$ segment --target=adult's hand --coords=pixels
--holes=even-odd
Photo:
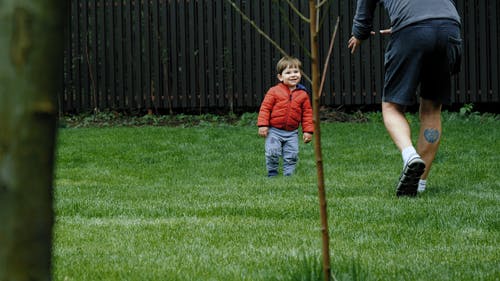
[[[363,41],[359,39],[354,36],[353,36],[349,39],[348,44],[348,48],[351,49],[351,54],[354,54],[355,52],[361,44],[362,42]],[[390,35],[392,32],[392,28],[388,28],[390,29],[384,29],[379,31],[380,34],[383,35]],[[371,35],[375,35],[375,32],[373,31],[370,32]]]
[[[348,48],[351,49],[351,54],[354,54],[355,52],[361,44],[362,42],[362,40],[358,39],[354,36],[353,36],[349,39],[348,44]]]

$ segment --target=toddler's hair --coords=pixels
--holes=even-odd
[[[294,57],[286,56],[284,57],[282,57],[278,62],[276,66],[277,74],[282,74],[283,71],[288,67],[293,68],[297,68],[301,70],[302,72],[302,64],[300,60]]]

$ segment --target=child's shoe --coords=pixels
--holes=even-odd
[[[268,178],[276,177],[278,174],[278,172],[274,170],[270,170],[269,172],[268,170]]]

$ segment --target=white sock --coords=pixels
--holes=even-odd
[[[408,146],[402,150],[402,156],[404,165],[405,164],[407,163],[411,156],[416,155],[418,155],[414,147],[412,146]]]
[[[426,187],[426,180],[424,180],[420,179],[418,184],[418,188],[417,190],[418,192],[422,192],[425,191]]]

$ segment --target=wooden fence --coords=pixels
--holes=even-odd
[[[66,43],[64,80],[65,88],[59,99],[61,112],[79,112],[93,110],[122,110],[131,111],[144,110],[171,111],[221,109],[225,110],[254,109],[258,107],[267,89],[276,82],[275,65],[281,54],[266,40],[225,0],[72,0],[68,22],[70,34]],[[331,0],[321,14],[320,56],[324,59],[337,17],[341,19],[321,104],[327,106],[352,105],[380,104],[383,76],[383,51],[387,39],[377,34],[365,43],[356,55],[350,55],[347,47],[356,0]],[[457,0],[457,6],[463,22],[464,53],[462,71],[453,81],[453,103],[496,103],[500,101],[499,84],[499,24],[500,4],[495,0]],[[285,1],[261,0],[235,0],[236,5],[289,53],[303,59],[305,72],[309,75],[310,64],[307,53],[309,48],[309,26],[298,17]],[[377,9],[375,29],[387,28],[390,24],[382,9]],[[292,0],[298,9],[308,15],[308,0]]]

